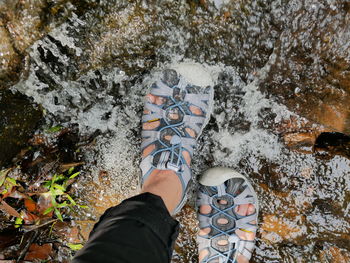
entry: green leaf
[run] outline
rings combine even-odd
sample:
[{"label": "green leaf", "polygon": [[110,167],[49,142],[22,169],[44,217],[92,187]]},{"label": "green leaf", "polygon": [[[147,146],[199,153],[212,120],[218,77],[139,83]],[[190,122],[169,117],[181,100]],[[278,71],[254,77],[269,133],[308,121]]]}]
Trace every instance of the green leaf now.
[{"label": "green leaf", "polygon": [[54,189],[57,190],[61,190],[63,192],[67,191],[66,190],[66,188],[60,185],[55,183],[56,184],[53,184]]},{"label": "green leaf", "polygon": [[55,190],[51,189],[50,190],[51,198],[51,202],[54,207],[56,207],[57,206],[56,197],[54,194],[51,193]]},{"label": "green leaf", "polygon": [[54,182],[55,184],[56,182],[61,180],[65,180],[67,178],[62,174],[59,174],[58,176],[57,174]]},{"label": "green leaf", "polygon": [[45,181],[43,186],[47,188],[48,189],[49,189],[51,185],[51,181]]},{"label": "green leaf", "polygon": [[51,194],[54,198],[56,196],[65,194],[64,191],[63,191],[60,189],[51,188],[50,191]]},{"label": "green leaf", "polygon": [[1,170],[0,173],[0,186],[2,186],[5,180],[7,175],[11,169],[4,169],[6,170]]},{"label": "green leaf", "polygon": [[77,204],[77,206],[84,209],[88,209],[89,207],[85,205],[81,205]]},{"label": "green leaf", "polygon": [[65,200],[63,203],[59,204],[57,204],[56,208],[63,208],[68,206],[68,204]]},{"label": "green leaf", "polygon": [[43,213],[43,215],[45,215],[51,212],[54,208],[52,205],[51,207],[47,208]]},{"label": "green leaf", "polygon": [[73,170],[74,172],[75,167],[71,167],[68,171],[68,175],[72,174]]},{"label": "green leaf", "polygon": [[57,208],[54,208],[54,212],[58,219],[62,222],[63,222],[63,218],[61,213],[60,212]]},{"label": "green leaf", "polygon": [[46,130],[48,133],[54,133],[59,131],[64,127],[60,126],[56,126],[52,127]]},{"label": "green leaf", "polygon": [[83,245],[81,244],[75,244],[69,243],[67,244],[70,249],[76,251],[77,251],[83,248]]},{"label": "green leaf", "polygon": [[80,174],[80,172],[77,172],[75,173],[69,177],[69,179],[73,179],[74,178]]},{"label": "green leaf", "polygon": [[73,199],[69,194],[67,194],[65,195],[72,205],[76,205],[76,203]]},{"label": "green leaf", "polygon": [[23,223],[23,219],[19,217],[17,217],[15,221],[15,228],[19,228]]},{"label": "green leaf", "polygon": [[55,173],[51,181],[50,188],[51,189],[56,179],[56,175],[57,176]]},{"label": "green leaf", "polygon": [[14,186],[17,186],[17,184],[16,180],[10,177],[7,177],[6,180],[8,182]]}]

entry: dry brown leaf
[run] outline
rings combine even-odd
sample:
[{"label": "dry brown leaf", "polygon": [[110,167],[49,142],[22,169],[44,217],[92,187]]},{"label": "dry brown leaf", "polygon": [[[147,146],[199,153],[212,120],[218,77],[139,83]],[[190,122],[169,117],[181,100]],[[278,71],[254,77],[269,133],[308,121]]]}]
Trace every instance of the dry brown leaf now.
[{"label": "dry brown leaf", "polygon": [[9,205],[3,200],[2,199],[0,206],[0,210],[1,210],[6,213],[12,216],[16,217],[20,217],[20,215],[14,208]]},{"label": "dry brown leaf", "polygon": [[52,251],[52,244],[44,244],[41,246],[37,244],[32,244],[29,248],[28,252],[25,257],[25,260],[31,261],[39,259],[42,260],[46,260],[50,259],[50,255]]}]

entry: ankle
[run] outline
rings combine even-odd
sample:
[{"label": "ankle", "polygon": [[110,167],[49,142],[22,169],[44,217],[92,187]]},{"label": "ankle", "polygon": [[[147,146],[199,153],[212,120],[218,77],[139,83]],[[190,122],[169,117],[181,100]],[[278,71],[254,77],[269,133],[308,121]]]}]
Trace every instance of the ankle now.
[{"label": "ankle", "polygon": [[156,195],[161,197],[164,202],[166,207],[171,214],[180,202],[182,195],[182,187],[181,182],[175,172],[170,170],[154,170],[151,175],[147,178],[142,187],[141,192],[142,193],[148,192]]}]

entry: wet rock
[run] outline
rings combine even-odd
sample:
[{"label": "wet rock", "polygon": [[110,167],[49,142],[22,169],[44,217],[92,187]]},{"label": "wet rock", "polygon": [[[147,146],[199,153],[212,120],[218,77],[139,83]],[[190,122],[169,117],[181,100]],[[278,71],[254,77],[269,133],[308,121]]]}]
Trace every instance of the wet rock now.
[{"label": "wet rock", "polygon": [[263,222],[261,226],[261,237],[268,242],[274,243],[278,243],[285,242],[293,240],[294,241],[302,238],[305,234],[305,230],[302,225],[305,220],[302,216],[299,216],[291,218],[287,218],[285,214],[283,216],[271,215],[264,215]]},{"label": "wet rock", "polygon": [[336,247],[330,247],[320,252],[320,258],[321,262],[328,262],[339,263],[350,262],[350,254],[348,251],[340,249]]},{"label": "wet rock", "polygon": [[13,94],[9,91],[4,90],[0,90],[0,167],[8,163],[21,149],[25,145],[42,117],[42,113],[40,109],[29,101],[25,96],[18,94]]},{"label": "wet rock", "polygon": [[350,30],[348,26],[350,19],[350,13],[346,3],[340,0],[327,3],[316,1],[295,1],[289,3],[292,8],[288,9],[290,19],[276,44],[274,52],[276,56],[273,62],[265,80],[261,83],[261,89],[265,92],[276,97],[278,101],[288,106],[291,110],[325,126],[340,132],[350,133],[350,72],[348,64],[350,57],[349,42]]},{"label": "wet rock", "polygon": [[3,24],[0,19],[0,85],[6,83],[13,83],[19,77],[19,73],[21,69],[21,59],[19,54],[15,50],[12,43],[9,33]]},{"label": "wet rock", "polygon": [[[338,155],[326,161],[315,158],[310,149],[320,132],[344,131],[347,106],[347,65],[343,62],[348,58],[347,23],[349,8],[344,8],[340,1],[312,1],[296,0],[286,1],[226,1],[222,10],[214,9],[209,1],[90,1],[54,1],[64,6],[72,3],[74,11],[67,21],[30,46],[28,75],[14,88],[33,98],[62,124],[77,123],[88,132],[99,130],[103,132],[111,131],[111,137],[97,140],[95,147],[86,157],[86,163],[93,171],[80,182],[81,195],[91,208],[84,219],[94,220],[109,207],[138,192],[140,128],[139,124],[142,110],[142,97],[146,91],[142,82],[154,66],[176,59],[190,58],[196,61],[220,65],[221,74],[217,86],[214,114],[204,134],[193,162],[194,177],[206,168],[216,165],[231,167],[251,177],[259,195],[264,236],[254,256],[255,262],[293,262],[304,257],[306,262],[317,262],[317,254],[324,249],[327,242],[334,247],[347,249],[349,228],[347,219],[349,200],[348,159]],[[195,237],[196,224],[193,209],[185,209],[181,215],[185,228],[174,258],[179,262],[196,261]],[[257,91],[255,84],[246,86],[247,82],[259,76],[254,73],[270,60],[271,68],[260,86],[267,98]],[[314,121],[303,127],[301,118],[293,120],[280,130],[277,125],[293,114],[274,101],[275,97],[292,111],[299,113]],[[329,127],[314,127],[316,121]],[[21,32],[17,26],[9,33]],[[25,47],[13,44],[14,50]],[[21,41],[32,40],[25,35]],[[280,143],[282,137],[287,147]]]},{"label": "wet rock", "polygon": [[82,14],[92,6],[85,1],[74,1],[60,0],[56,1],[46,0],[5,0],[0,2],[0,87],[7,87],[18,81],[20,74],[25,68],[24,64],[28,63],[24,59],[27,54],[27,48],[50,31],[66,20],[74,10],[78,14]]},{"label": "wet rock", "polygon": [[179,235],[175,245],[174,251],[174,255],[172,259],[172,263],[178,263],[197,262],[198,249],[197,246],[196,237],[198,229],[198,223],[197,218],[196,211],[192,206],[186,205],[176,217],[176,218],[180,223],[181,226]]},{"label": "wet rock", "polygon": [[342,155],[348,158],[350,158],[350,136],[346,135],[342,133],[332,132],[322,132],[317,138],[315,142],[314,148],[317,150],[326,151],[331,154],[337,154]]}]

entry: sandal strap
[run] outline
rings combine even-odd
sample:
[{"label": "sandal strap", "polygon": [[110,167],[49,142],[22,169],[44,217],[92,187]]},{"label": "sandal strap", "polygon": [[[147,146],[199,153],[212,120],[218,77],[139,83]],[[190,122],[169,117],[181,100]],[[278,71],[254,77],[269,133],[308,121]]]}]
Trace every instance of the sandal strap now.
[{"label": "sandal strap", "polygon": [[251,259],[252,253],[251,251],[255,248],[255,242],[253,241],[246,240],[242,240],[240,237],[235,234],[231,234],[228,240],[231,244],[232,244],[236,251],[235,254],[239,253],[246,257],[249,261],[250,257]]},{"label": "sandal strap", "polygon": [[258,227],[255,225],[248,223],[257,219],[257,216],[255,212],[254,214],[253,214],[246,216],[243,217],[237,220],[236,221],[236,229],[244,229],[248,231],[255,232],[257,232],[256,231]]},{"label": "sandal strap", "polygon": [[210,95],[208,94],[202,94],[199,96],[196,94],[187,93],[185,96],[184,100],[197,107],[198,107],[203,110],[204,109],[208,108],[208,102],[210,98]]},{"label": "sandal strap", "polygon": [[234,198],[234,202],[236,205],[249,204],[255,204],[255,202],[252,191],[251,190],[247,185],[244,190]]},{"label": "sandal strap", "polygon": [[199,134],[201,130],[201,128],[206,118],[202,116],[190,115],[185,115],[183,119],[184,122],[187,123],[187,127],[191,128],[192,129],[197,133],[195,134]]},{"label": "sandal strap", "polygon": [[174,91],[173,88],[170,87],[163,82],[164,81],[159,80],[155,83],[157,84],[152,85],[150,94],[157,96],[164,96],[162,97],[172,96]]}]

